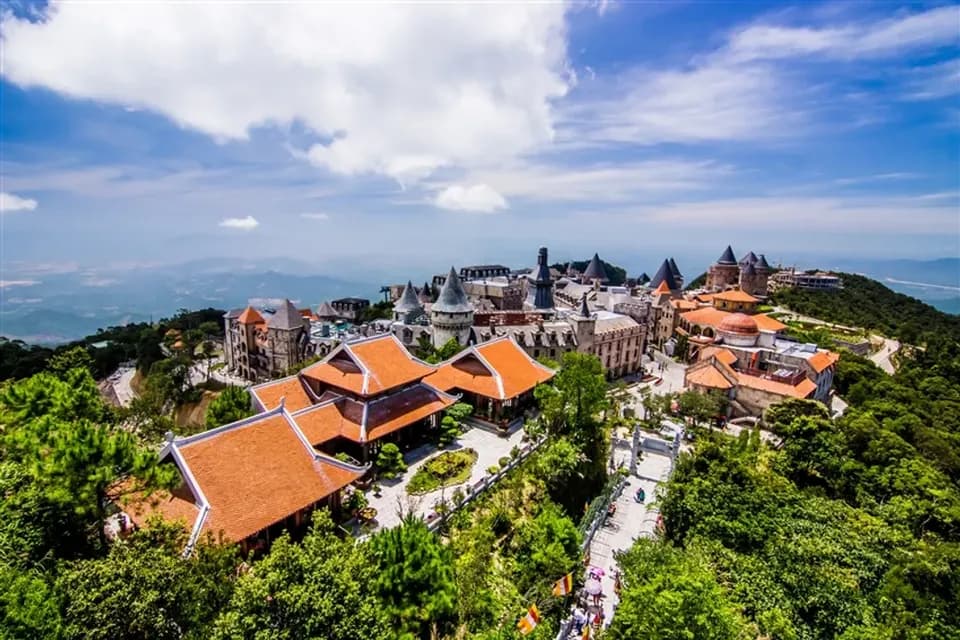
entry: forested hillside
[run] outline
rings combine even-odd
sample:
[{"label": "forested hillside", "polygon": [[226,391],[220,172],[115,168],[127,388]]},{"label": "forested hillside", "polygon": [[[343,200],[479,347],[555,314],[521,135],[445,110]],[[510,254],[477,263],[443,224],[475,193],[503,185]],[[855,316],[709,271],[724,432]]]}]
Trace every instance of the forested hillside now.
[{"label": "forested hillside", "polygon": [[782,289],[772,294],[773,301],[794,311],[830,322],[874,330],[888,337],[895,337],[911,344],[924,344],[930,335],[953,336],[955,340],[960,334],[960,316],[946,314],[922,302],[903,294],[894,292],[879,282],[860,275],[840,273],[844,289],[835,291],[813,291],[797,289]]},{"label": "forested hillside", "polygon": [[887,376],[868,360],[845,353],[839,364],[838,391],[852,404],[844,416],[831,420],[822,405],[806,401],[791,401],[768,411],[769,428],[784,440],[778,448],[745,431],[737,440],[718,434],[702,434],[692,454],[684,455],[660,502],[665,523],[665,541],[640,541],[623,560],[625,592],[611,631],[611,638],[693,638],[704,639],[769,638],[802,640],[929,639],[960,638],[960,447],[960,344],[954,339],[938,339],[903,362],[896,376]]}]

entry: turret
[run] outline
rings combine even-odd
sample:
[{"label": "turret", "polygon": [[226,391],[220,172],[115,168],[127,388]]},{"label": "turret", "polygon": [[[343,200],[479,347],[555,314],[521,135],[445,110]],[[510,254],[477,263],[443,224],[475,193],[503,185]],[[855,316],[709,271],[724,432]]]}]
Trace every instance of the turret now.
[{"label": "turret", "polygon": [[535,288],[532,303],[534,308],[540,310],[548,310],[554,308],[553,290],[553,284],[548,263],[548,251],[546,247],[541,247],[538,252],[538,261],[533,284]]},{"label": "turret", "polygon": [[430,311],[434,346],[438,348],[442,346],[452,338],[456,339],[459,344],[464,345],[468,344],[471,330],[473,324],[474,308],[469,302],[458,275],[455,269],[452,267],[439,293],[437,300],[433,304]]}]

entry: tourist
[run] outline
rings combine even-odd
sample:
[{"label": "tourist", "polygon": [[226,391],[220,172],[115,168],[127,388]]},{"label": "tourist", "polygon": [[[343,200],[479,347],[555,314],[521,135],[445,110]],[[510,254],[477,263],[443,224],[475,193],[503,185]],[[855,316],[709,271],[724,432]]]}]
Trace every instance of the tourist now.
[{"label": "tourist", "polygon": [[575,605],[572,610],[573,621],[575,633],[580,634],[587,621],[587,615],[579,606]]}]

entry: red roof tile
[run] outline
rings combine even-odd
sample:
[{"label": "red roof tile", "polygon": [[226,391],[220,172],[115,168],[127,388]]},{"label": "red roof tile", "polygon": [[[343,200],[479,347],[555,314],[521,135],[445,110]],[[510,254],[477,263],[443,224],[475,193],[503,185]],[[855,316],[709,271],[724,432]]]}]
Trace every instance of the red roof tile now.
[{"label": "red roof tile", "polygon": [[248,306],[237,318],[238,323],[243,324],[259,324],[265,322],[261,314],[251,306]]},{"label": "red roof tile", "polygon": [[820,351],[806,361],[818,374],[830,366],[836,363],[839,359],[839,354],[828,351]]},{"label": "red roof tile", "polygon": [[304,369],[301,375],[361,396],[373,396],[388,390],[418,381],[435,370],[432,366],[415,359],[392,334],[344,344],[323,361]]},{"label": "red roof tile", "polygon": [[253,387],[251,390],[266,412],[278,407],[282,397],[287,411],[292,413],[311,406],[313,402],[300,379],[296,375]]},{"label": "red roof tile", "polygon": [[445,391],[457,388],[495,399],[507,399],[516,397],[551,379],[556,373],[531,359],[509,336],[472,347],[462,352],[440,366],[437,372],[425,380],[430,384]]}]

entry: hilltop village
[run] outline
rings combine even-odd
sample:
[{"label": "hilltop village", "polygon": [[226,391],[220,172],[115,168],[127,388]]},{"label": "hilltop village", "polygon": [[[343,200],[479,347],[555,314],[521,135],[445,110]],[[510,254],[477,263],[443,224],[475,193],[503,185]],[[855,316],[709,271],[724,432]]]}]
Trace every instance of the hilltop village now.
[{"label": "hilltop village", "polygon": [[[749,252],[738,261],[729,246],[708,270],[703,286],[684,289],[684,276],[673,258],[665,259],[652,277],[626,278],[595,255],[582,268],[550,266],[547,248],[540,248],[534,268],[516,271],[498,264],[453,268],[417,289],[412,283],[384,287],[385,300],[378,304],[390,317],[361,321],[371,301],[353,298],[324,302],[316,309],[301,309],[286,299],[274,309],[248,307],[225,312],[224,354],[227,371],[248,381],[253,416],[194,436],[169,436],[159,458],[177,467],[184,487],[160,500],[129,500],[123,507],[126,519],[141,527],[158,510],[166,519],[186,518],[191,530],[188,548],[204,533],[220,532],[249,549],[263,548],[282,530],[303,525],[309,513],[322,505],[337,513],[358,483],[368,487],[374,463],[421,446],[426,433],[437,433],[456,405],[470,407],[459,426],[502,436],[516,448],[526,423],[538,415],[535,388],[555,377],[567,353],[595,356],[608,383],[645,384],[660,393],[694,392],[716,398],[719,421],[761,417],[766,408],[788,399],[810,399],[828,405],[838,354],[787,337],[786,325],[762,311],[770,286],[841,286],[826,273],[800,282],[792,272],[774,270],[763,256]],[[503,443],[496,439],[478,444],[479,455],[503,462]]]},{"label": "hilltop village", "polygon": [[652,277],[622,278],[595,253],[581,271],[568,264],[564,272],[549,265],[547,248],[540,248],[534,268],[514,270],[502,265],[477,265],[451,269],[418,287],[411,282],[382,288],[389,317],[359,323],[363,310],[371,308],[371,301],[355,297],[325,302],[315,309],[299,308],[286,299],[275,309],[238,308],[225,314],[225,357],[228,370],[249,381],[262,382],[331,354],[338,344],[390,335],[420,358],[507,338],[533,360],[557,362],[568,351],[598,356],[609,380],[636,380],[653,373],[657,357],[677,360],[687,365],[684,388],[719,391],[728,397],[728,417],[757,416],[768,406],[789,397],[828,401],[837,354],[787,337],[787,325],[762,311],[769,292],[780,287],[833,290],[843,285],[835,275],[773,268],[762,254],[748,253],[738,260],[729,246],[709,268],[702,286],[684,289],[685,279],[673,257],[664,260]]}]

